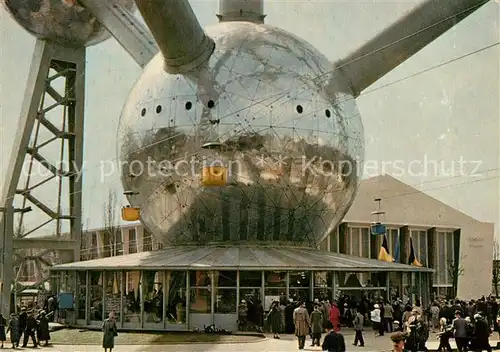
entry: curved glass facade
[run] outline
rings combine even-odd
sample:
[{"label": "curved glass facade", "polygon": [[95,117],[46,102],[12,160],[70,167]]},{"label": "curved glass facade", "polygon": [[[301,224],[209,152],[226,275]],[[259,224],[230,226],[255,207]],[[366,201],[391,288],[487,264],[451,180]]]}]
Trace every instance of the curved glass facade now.
[{"label": "curved glass facade", "polygon": [[263,321],[253,321],[254,316],[248,315],[247,322],[244,326],[238,326],[242,304],[250,310],[261,305],[266,312],[272,303],[277,301],[285,305],[289,302],[324,300],[333,301],[344,295],[358,301],[363,297],[378,297],[385,298],[389,295],[398,295],[401,288],[395,291],[394,283],[389,281],[389,276],[395,277],[401,286],[404,282],[425,283],[427,279],[426,273],[366,273],[361,274],[370,277],[370,285],[361,285],[359,279],[360,273],[325,271],[305,271],[197,270],[184,271],[178,270],[104,271],[91,270],[87,271],[54,271],[52,277],[54,293],[72,293],[79,296],[74,301],[74,309],[66,311],[64,316],[65,322],[83,326],[98,326],[113,311],[121,328],[152,330],[196,330],[212,324],[232,331],[241,330],[251,330],[263,325]]}]

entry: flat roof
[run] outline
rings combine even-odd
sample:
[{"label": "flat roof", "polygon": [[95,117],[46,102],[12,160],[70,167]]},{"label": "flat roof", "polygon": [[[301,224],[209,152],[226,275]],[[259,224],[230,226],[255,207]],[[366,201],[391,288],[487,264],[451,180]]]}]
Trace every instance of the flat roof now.
[{"label": "flat roof", "polygon": [[233,246],[174,246],[162,250],[152,251],[78,262],[55,265],[49,269],[53,271],[72,270],[165,270],[302,270],[360,272],[433,272],[433,269],[358,257],[306,248],[293,247]]}]

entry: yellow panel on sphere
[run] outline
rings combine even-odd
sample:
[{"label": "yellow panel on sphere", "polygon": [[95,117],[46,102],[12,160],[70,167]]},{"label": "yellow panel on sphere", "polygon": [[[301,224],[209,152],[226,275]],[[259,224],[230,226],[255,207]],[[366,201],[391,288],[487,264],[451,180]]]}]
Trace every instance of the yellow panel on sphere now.
[{"label": "yellow panel on sphere", "polygon": [[122,208],[122,219],[125,221],[138,221],[140,217],[140,208],[130,207],[131,206],[127,206]]},{"label": "yellow panel on sphere", "polygon": [[227,168],[220,166],[211,166],[209,167],[204,167],[202,173],[202,177],[201,182],[203,186],[223,186],[227,184],[228,172]]}]

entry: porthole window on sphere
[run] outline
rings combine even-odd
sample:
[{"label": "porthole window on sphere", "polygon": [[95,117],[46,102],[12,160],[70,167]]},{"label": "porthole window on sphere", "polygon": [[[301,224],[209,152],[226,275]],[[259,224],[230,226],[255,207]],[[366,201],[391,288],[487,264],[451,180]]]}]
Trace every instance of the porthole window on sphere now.
[{"label": "porthole window on sphere", "polygon": [[300,115],[303,111],[303,107],[300,105],[299,104],[296,108],[297,111]]},{"label": "porthole window on sphere", "polygon": [[192,107],[192,103],[189,101],[185,103],[185,108],[186,110],[190,110]]},{"label": "porthole window on sphere", "polygon": [[141,111],[141,116],[144,117],[146,113],[146,109],[144,107]]},{"label": "porthole window on sphere", "polygon": [[331,117],[331,113],[329,109],[326,109],[325,114],[327,118],[330,118]]},{"label": "porthole window on sphere", "polygon": [[209,109],[210,108],[212,108],[216,105],[215,104],[213,100],[209,100],[207,105]]},{"label": "porthole window on sphere", "polygon": [[162,110],[162,106],[160,105],[159,104],[156,108],[156,113],[159,114],[160,114]]}]

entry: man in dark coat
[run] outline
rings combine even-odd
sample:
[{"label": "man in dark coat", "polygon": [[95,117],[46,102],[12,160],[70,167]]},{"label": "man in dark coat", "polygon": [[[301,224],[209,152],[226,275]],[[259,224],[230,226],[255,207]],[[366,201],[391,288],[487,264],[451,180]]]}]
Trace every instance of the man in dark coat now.
[{"label": "man in dark coat", "polygon": [[18,318],[19,326],[18,345],[25,332],[25,330],[27,322],[27,315],[26,308],[22,307],[24,308],[21,308],[21,313],[20,313]]},{"label": "man in dark coat", "polygon": [[324,351],[333,352],[345,352],[346,350],[345,342],[344,338],[342,334],[338,333],[333,329],[325,336],[322,346],[322,350]]},{"label": "man in dark coat", "polygon": [[292,303],[294,302],[289,302],[285,309],[285,332],[288,334],[293,334],[295,329],[295,328],[293,320],[293,314],[295,307],[296,306]]},{"label": "man in dark coat", "polygon": [[29,338],[31,337],[33,344],[36,349],[37,345],[37,341],[35,336],[35,332],[37,328],[37,324],[36,320],[32,311],[30,311],[27,315],[26,325],[25,327],[24,334],[24,338],[22,347],[26,348],[28,343]]}]

